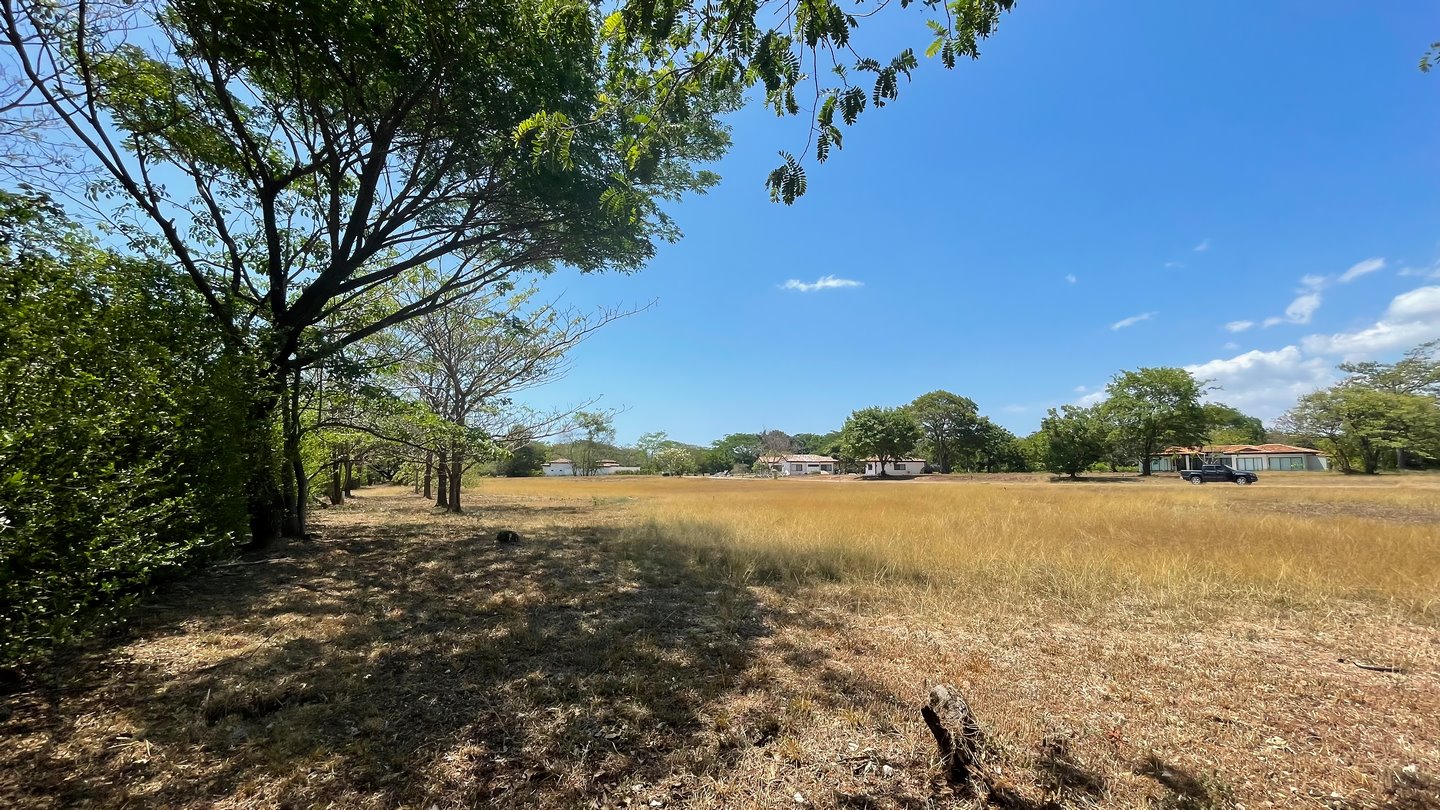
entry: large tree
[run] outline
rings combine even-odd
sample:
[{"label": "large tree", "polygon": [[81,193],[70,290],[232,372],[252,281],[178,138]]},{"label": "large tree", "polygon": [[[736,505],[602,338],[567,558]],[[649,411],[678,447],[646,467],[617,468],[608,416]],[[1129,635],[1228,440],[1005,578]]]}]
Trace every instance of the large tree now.
[{"label": "large tree", "polygon": [[928,456],[941,473],[950,473],[958,458],[963,454],[975,454],[983,448],[984,438],[978,407],[972,399],[938,389],[918,397],[907,407],[923,433]]},{"label": "large tree", "polygon": [[[303,532],[301,432],[295,393],[302,372],[327,355],[519,271],[554,267],[638,269],[653,255],[654,241],[677,235],[660,203],[716,181],[695,164],[719,157],[728,141],[718,117],[738,104],[744,86],[763,84],[765,102],[780,115],[813,114],[808,149],[822,162],[868,104],[883,107],[919,62],[909,47],[887,60],[857,53],[854,33],[865,14],[849,13],[833,0],[588,3],[583,1],[297,0],[169,0],[162,2],[2,0],[0,9],[16,75],[0,105],[7,117],[43,111],[104,178],[88,192],[122,237],[184,270],[230,344],[262,361],[268,383],[253,418],[266,422],[280,411],[287,464],[282,494],[256,490],[257,538]],[[927,52],[951,68],[959,56],[973,56],[1014,0],[951,0],[928,4],[933,40]],[[444,279],[424,298],[387,310],[385,288],[410,270],[426,266]],[[767,180],[773,198],[791,202],[807,189],[802,159],[786,154]],[[350,328],[321,334],[314,327],[339,312]],[[870,90],[851,84],[851,71],[875,78]],[[809,89],[815,104],[802,107],[796,95]],[[836,78],[820,84],[827,65]]]},{"label": "large tree", "polygon": [[1042,420],[1037,447],[1046,469],[1052,473],[1068,475],[1072,479],[1105,457],[1107,425],[1094,408],[1083,408],[1065,404],[1060,411],[1049,409],[1047,417]]},{"label": "large tree", "polygon": [[1205,420],[1200,398],[1204,391],[1203,384],[1185,369],[1159,367],[1120,372],[1107,387],[1108,398],[1102,405],[1103,416],[1112,427],[1111,439],[1139,459],[1142,477],[1150,475],[1153,456],[1169,445],[1185,445],[1203,441],[1205,437]]},{"label": "large tree", "polygon": [[905,456],[912,452],[922,436],[921,430],[907,409],[895,408],[870,407],[853,412],[846,420],[842,429],[843,441],[850,456],[858,458],[874,458],[879,462],[880,476],[887,477],[885,465]]}]

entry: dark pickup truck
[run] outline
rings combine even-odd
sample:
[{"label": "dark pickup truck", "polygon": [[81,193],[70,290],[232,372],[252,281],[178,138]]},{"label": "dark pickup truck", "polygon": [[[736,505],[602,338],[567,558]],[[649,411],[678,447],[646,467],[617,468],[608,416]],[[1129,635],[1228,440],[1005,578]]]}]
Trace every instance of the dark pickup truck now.
[{"label": "dark pickup truck", "polygon": [[1193,484],[1202,484],[1208,482],[1231,482],[1242,485],[1249,485],[1258,481],[1258,476],[1255,472],[1239,471],[1222,464],[1207,464],[1196,470],[1187,470],[1180,473],[1181,477]]}]

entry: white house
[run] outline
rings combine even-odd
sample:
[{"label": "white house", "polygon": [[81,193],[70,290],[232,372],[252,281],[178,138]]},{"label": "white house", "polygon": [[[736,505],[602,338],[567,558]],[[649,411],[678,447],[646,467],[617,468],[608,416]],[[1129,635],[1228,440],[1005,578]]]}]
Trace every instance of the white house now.
[{"label": "white house", "polygon": [[[908,476],[923,473],[927,463],[924,459],[912,458],[906,458],[884,462],[884,475]],[[877,458],[866,459],[865,476],[877,476],[881,474],[881,465]]]},{"label": "white house", "polygon": [[1328,457],[1315,449],[1273,443],[1254,445],[1217,445],[1198,447],[1170,447],[1152,459],[1151,469],[1155,472],[1173,472],[1198,468],[1205,463],[1223,463],[1237,470],[1252,471],[1322,471],[1330,469]]},{"label": "white house", "polygon": [[[557,458],[543,465],[542,469],[544,476],[568,476],[585,475],[584,471],[578,468],[574,461],[566,458]],[[632,466],[625,466],[614,460],[608,459],[601,459],[596,462],[594,469],[588,474],[595,475],[612,475],[620,473],[639,473],[641,468]]]},{"label": "white house", "polygon": [[782,456],[763,456],[758,460],[762,463],[768,465],[770,469],[783,476],[824,474],[835,474],[839,468],[839,461],[829,456],[810,454],[793,454]]}]

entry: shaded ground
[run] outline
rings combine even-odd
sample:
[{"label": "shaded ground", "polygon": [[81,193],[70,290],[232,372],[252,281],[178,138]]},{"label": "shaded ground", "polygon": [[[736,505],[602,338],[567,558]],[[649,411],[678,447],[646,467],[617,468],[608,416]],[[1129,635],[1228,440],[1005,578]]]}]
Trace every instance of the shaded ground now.
[{"label": "shaded ground", "polygon": [[[1238,608],[1219,622],[1115,609],[1079,618],[1043,605],[953,604],[898,605],[839,583],[737,582],[725,559],[702,559],[622,535],[630,504],[623,498],[470,497],[479,516],[448,516],[395,489],[374,491],[321,517],[320,538],[208,573],[162,594],[129,637],[98,645],[64,667],[58,685],[0,697],[0,806],[451,807],[969,807],[939,780],[918,707],[935,680],[959,684],[997,744],[990,762],[1026,807],[1237,807],[1420,808],[1440,805],[1440,634],[1358,605],[1328,616],[1252,615]],[[502,548],[492,538],[499,527],[519,528],[526,542]],[[1361,669],[1355,661],[1399,670]]]}]

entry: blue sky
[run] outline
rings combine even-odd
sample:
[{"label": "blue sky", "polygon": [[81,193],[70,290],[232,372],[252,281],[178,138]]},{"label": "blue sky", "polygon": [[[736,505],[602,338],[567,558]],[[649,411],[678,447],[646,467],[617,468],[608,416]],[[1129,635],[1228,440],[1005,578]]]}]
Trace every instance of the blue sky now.
[{"label": "blue sky", "polygon": [[[727,432],[777,428],[791,432],[835,430],[859,406],[901,404],[934,388],[971,396],[992,417],[1022,435],[1036,428],[1047,407],[1084,400],[1120,369],[1151,365],[1186,365],[1223,387],[1214,396],[1271,420],[1304,392],[1334,380],[1334,364],[1347,357],[1387,358],[1440,333],[1440,149],[1440,73],[1422,75],[1415,65],[1429,42],[1440,38],[1440,8],[1432,2],[1189,3],[1021,2],[975,61],[948,72],[929,60],[892,106],[867,112],[828,164],[809,163],[810,193],[791,208],[769,202],[762,183],[779,149],[800,150],[804,126],[753,105],[733,117],[734,148],[718,167],[721,186],[673,208],[685,235],[636,276],[554,275],[544,287],[578,306],[658,301],[653,310],[609,327],[575,352],[569,376],[529,396],[538,405],[558,405],[602,394],[624,442],[653,429],[702,445]],[[918,4],[866,29],[875,42],[924,44],[924,9]],[[784,287],[829,276],[857,283],[811,290]]]}]

